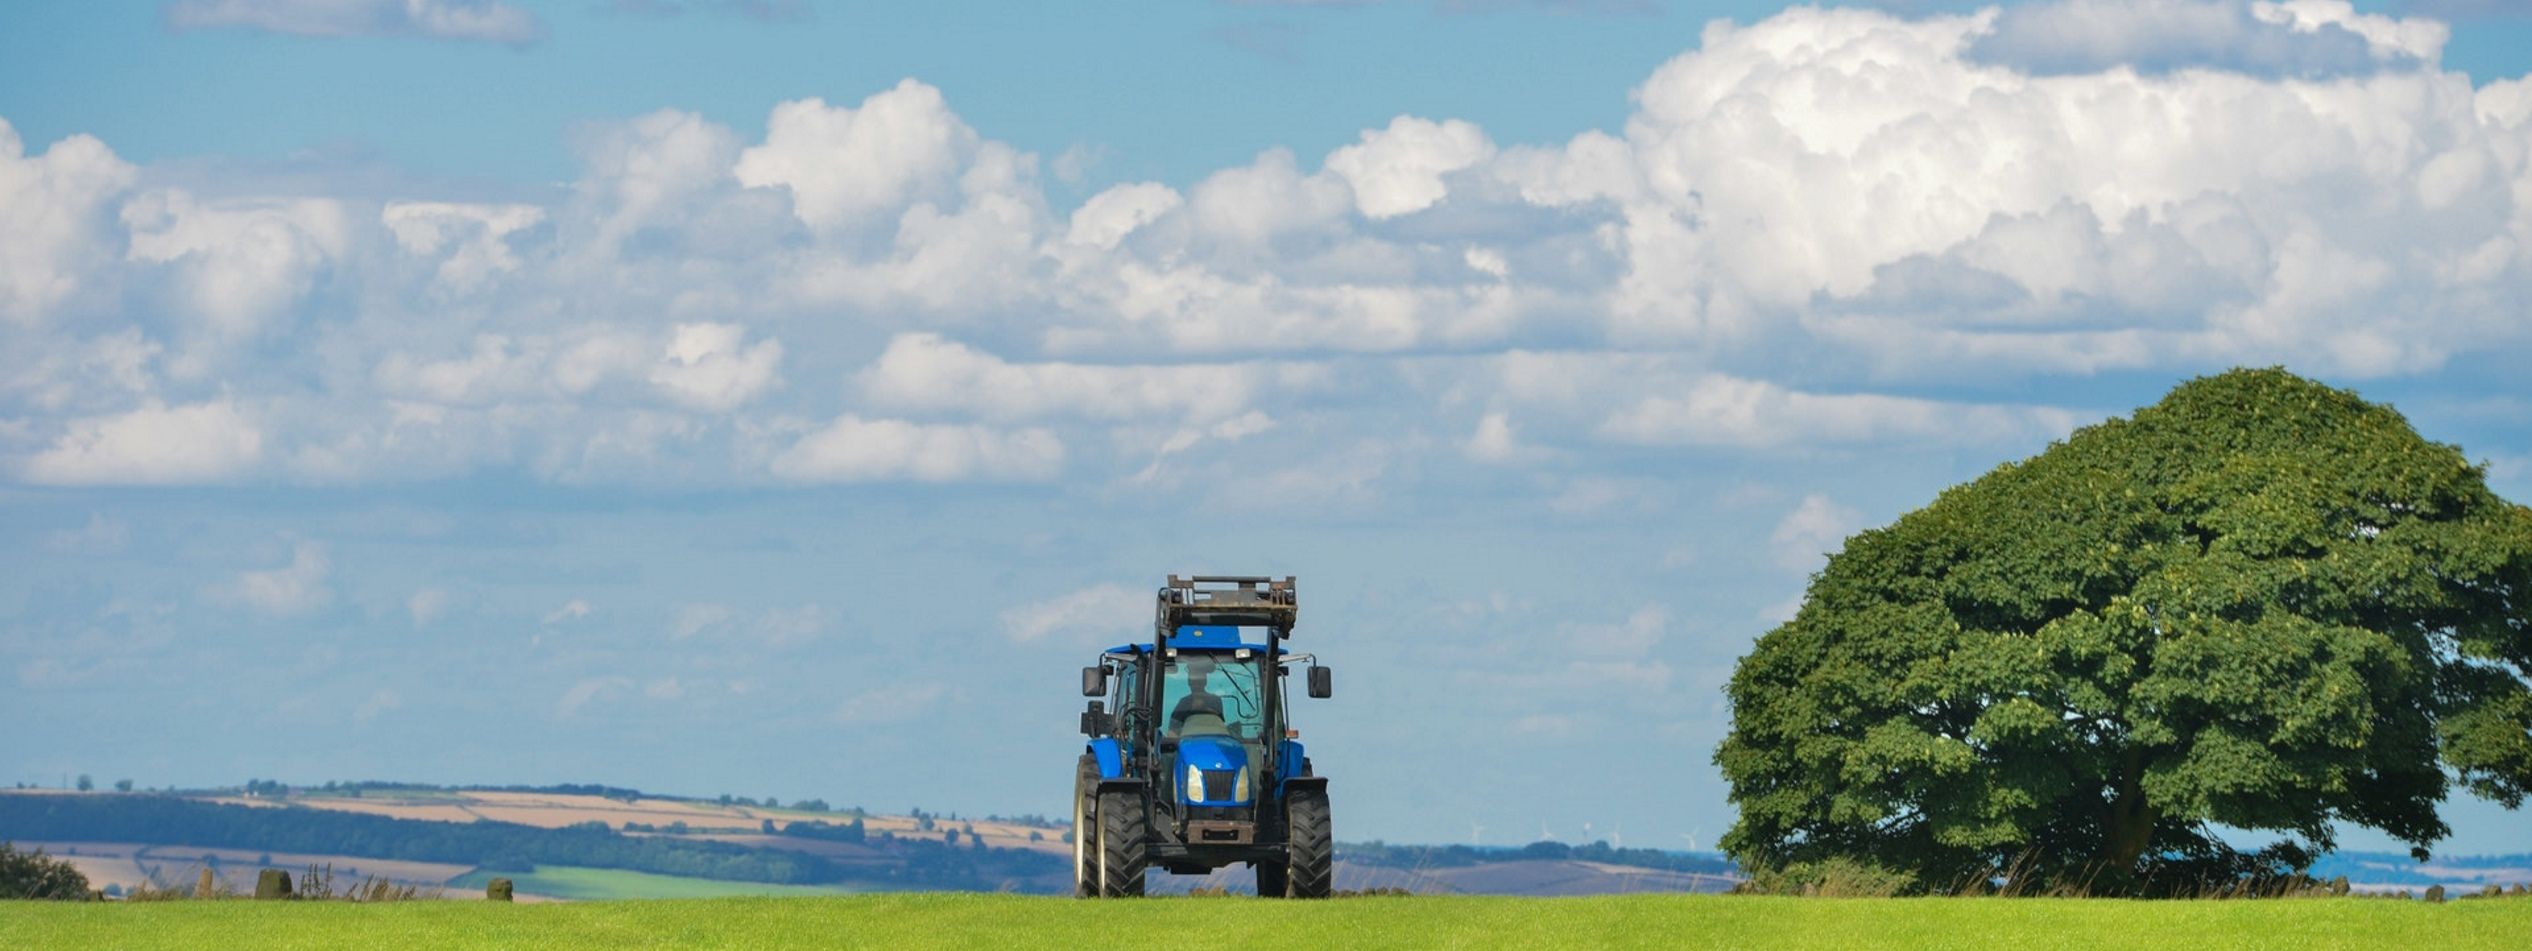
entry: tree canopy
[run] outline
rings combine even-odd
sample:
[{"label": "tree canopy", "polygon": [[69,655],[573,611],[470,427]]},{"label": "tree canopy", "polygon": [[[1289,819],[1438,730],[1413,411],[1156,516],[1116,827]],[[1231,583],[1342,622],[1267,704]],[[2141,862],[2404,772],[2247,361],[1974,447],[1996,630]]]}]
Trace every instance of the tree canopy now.
[{"label": "tree canopy", "polygon": [[[1918,888],[1942,890],[2000,875],[2103,892],[2196,890],[2209,880],[2297,868],[2333,846],[2334,824],[2369,826],[2409,843],[2420,857],[2449,831],[2437,813],[2451,786],[2517,808],[2532,776],[2532,511],[2496,496],[2458,447],[2424,440],[2394,409],[2274,369],[2238,370],[2184,383],[2155,405],[2081,430],[2034,458],[2004,465],[1882,528],[1855,535],[1812,581],[1795,618],[1762,636],[1730,680],[1733,727],[1716,754],[1740,816],[1720,845],[1744,866],[1781,868],[1833,861],[1862,862],[1912,875]],[[2274,846],[2244,852],[2217,834],[2223,828],[2282,834]]]}]

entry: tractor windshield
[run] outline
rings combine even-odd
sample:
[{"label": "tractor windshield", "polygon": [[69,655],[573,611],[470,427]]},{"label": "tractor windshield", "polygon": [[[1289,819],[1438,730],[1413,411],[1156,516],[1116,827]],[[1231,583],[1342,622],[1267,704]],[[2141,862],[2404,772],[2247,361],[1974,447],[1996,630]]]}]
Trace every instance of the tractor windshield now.
[{"label": "tractor windshield", "polygon": [[1239,659],[1228,653],[1187,652],[1169,660],[1164,672],[1161,709],[1168,712],[1163,726],[1168,736],[1229,735],[1253,743],[1267,733],[1263,719],[1265,706],[1259,687],[1261,658]]}]

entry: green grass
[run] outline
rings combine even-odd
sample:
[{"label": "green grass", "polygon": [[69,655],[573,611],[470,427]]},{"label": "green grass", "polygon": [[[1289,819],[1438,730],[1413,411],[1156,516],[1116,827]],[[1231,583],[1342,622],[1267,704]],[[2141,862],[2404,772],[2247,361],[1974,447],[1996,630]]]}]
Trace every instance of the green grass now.
[{"label": "green grass", "polygon": [[1154,942],[1164,947],[1476,947],[1813,948],[1824,947],[2195,948],[2519,948],[2532,933],[2532,900],[2471,901],[2440,905],[2388,900],[2304,900],[2221,902],[1965,899],[1806,899],[1718,896],[1639,896],[1563,899],[1443,897],[1358,899],[1297,903],[1244,899],[1163,899],[1105,902],[979,894],[903,893],[821,898],[742,898],[543,905],[443,902],[360,905],[341,903],[175,902],[151,904],[0,903],[0,947],[248,948],[267,949],[362,947],[485,948],[763,947],[1066,948]]},{"label": "green grass", "polygon": [[559,866],[540,866],[532,873],[471,872],[450,882],[450,893],[481,893],[491,878],[501,874],[512,879],[516,891],[579,900],[727,898],[754,896],[794,897],[838,895],[860,890],[834,886],[784,885],[658,875],[633,871]]}]

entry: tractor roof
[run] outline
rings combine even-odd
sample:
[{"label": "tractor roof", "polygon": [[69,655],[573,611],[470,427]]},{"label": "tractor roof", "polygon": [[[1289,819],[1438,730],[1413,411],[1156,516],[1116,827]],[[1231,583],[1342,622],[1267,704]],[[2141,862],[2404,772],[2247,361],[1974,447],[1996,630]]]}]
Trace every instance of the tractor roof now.
[{"label": "tractor roof", "polygon": [[[1266,646],[1262,643],[1242,642],[1237,627],[1222,625],[1185,625],[1178,628],[1170,640],[1171,648],[1190,651],[1229,651],[1243,648],[1262,651]],[[1146,643],[1137,643],[1113,647],[1106,652],[1112,654],[1142,654],[1151,652],[1153,645]],[[1287,648],[1279,648],[1279,653],[1288,655],[1292,652]]]}]

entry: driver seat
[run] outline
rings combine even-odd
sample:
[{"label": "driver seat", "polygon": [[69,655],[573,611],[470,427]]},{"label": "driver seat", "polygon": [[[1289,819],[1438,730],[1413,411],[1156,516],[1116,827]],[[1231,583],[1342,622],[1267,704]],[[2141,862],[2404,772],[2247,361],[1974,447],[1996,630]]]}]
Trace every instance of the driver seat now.
[{"label": "driver seat", "polygon": [[1175,734],[1181,736],[1220,735],[1231,735],[1223,716],[1209,712],[1191,713],[1181,721]]}]

